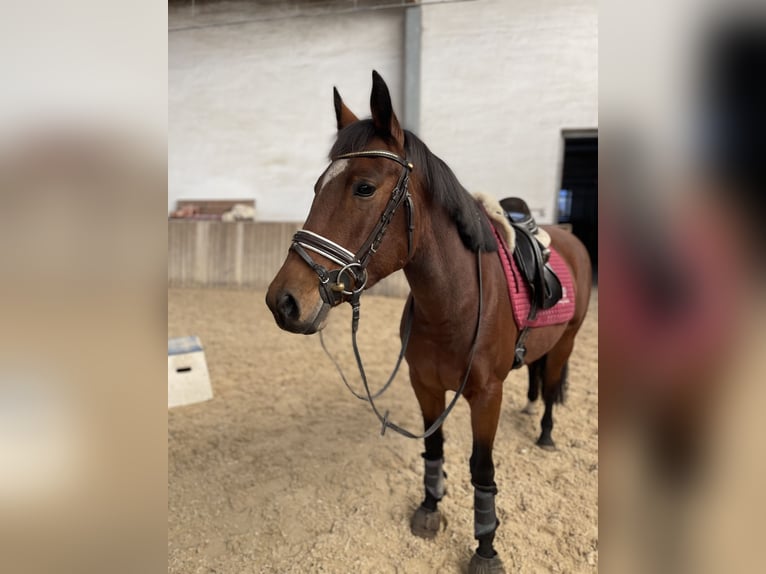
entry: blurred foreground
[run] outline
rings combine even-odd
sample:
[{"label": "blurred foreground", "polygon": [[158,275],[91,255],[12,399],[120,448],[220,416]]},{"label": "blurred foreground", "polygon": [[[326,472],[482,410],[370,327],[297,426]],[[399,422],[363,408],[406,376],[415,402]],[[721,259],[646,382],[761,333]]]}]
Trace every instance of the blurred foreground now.
[{"label": "blurred foreground", "polygon": [[758,416],[766,391],[761,383],[766,373],[766,307],[762,248],[766,246],[764,134],[766,130],[766,15],[761,7],[733,2],[608,3],[601,16],[600,275],[600,462],[601,564],[605,572],[750,572],[760,569],[759,519],[766,507],[766,496],[759,487],[766,479],[763,417]]},{"label": "blurred foreground", "polygon": [[165,566],[166,493],[165,318],[166,72],[165,7],[146,12],[148,3],[41,3],[8,7],[0,24],[3,87],[0,93],[0,572],[32,574],[39,572],[74,573],[161,572]]}]

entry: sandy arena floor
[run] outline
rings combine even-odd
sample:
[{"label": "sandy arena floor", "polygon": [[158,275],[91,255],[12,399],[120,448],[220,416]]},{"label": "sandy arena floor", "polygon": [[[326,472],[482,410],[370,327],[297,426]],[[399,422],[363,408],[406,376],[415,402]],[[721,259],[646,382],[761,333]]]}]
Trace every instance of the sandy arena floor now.
[{"label": "sandy arena floor", "polygon": [[[168,415],[169,513],[168,572],[173,574],[326,573],[463,573],[473,551],[473,495],[468,468],[471,440],[467,403],[461,401],[445,424],[445,466],[448,492],[440,507],[446,523],[432,542],[416,538],[409,532],[409,517],[422,498],[422,444],[389,432],[381,438],[378,423],[368,406],[349,394],[314,336],[306,337],[282,332],[276,327],[259,291],[175,290],[169,291],[168,336],[198,335],[204,344],[215,397],[206,403],[173,409]],[[526,370],[511,373],[505,383],[504,406],[495,447],[498,516],[501,522],[495,544],[510,573],[596,573],[598,562],[598,326],[597,300],[595,296],[571,360],[568,402],[554,411],[556,452],[543,451],[533,444],[539,432],[539,415],[532,417],[519,413],[526,400]],[[373,388],[383,383],[399,351],[398,324],[404,300],[368,296],[363,299],[360,341]],[[381,403],[395,422],[419,429],[422,420],[404,368]],[[354,376],[348,324],[349,309],[337,310],[325,333],[329,347]]]}]

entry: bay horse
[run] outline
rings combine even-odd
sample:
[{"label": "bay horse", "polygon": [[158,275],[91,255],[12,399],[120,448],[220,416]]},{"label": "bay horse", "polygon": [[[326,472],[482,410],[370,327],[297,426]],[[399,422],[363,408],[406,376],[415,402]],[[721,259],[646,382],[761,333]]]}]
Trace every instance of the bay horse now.
[{"label": "bay horse", "polygon": [[[268,289],[265,300],[280,328],[296,333],[313,334],[323,329],[330,309],[344,302],[352,303],[354,320],[358,322],[360,293],[387,276],[402,268],[411,289],[401,326],[411,383],[422,412],[425,431],[424,500],[412,516],[411,529],[415,535],[433,539],[442,522],[437,505],[444,495],[443,436],[440,424],[461,393],[470,406],[473,441],[470,469],[474,491],[474,534],[479,543],[469,565],[469,573],[505,571],[493,545],[498,523],[495,508],[496,487],[492,451],[501,408],[504,381],[512,367],[518,331],[512,313],[504,271],[496,253],[498,246],[488,218],[449,168],[410,131],[402,129],[392,107],[389,91],[383,79],[373,70],[370,119],[359,120],[333,89],[338,133],[329,155],[330,163],[314,185],[315,196],[303,229],[297,233],[287,257]],[[570,232],[547,226],[554,247],[566,262],[575,280],[575,314],[568,323],[531,329],[527,336],[525,362],[530,368],[530,381],[540,381],[545,407],[538,444],[552,447],[552,405],[561,398],[575,337],[586,315],[591,289],[591,265],[586,249]],[[371,403],[384,426],[414,437],[382,416]],[[457,391],[450,408],[445,405],[445,391]]]}]

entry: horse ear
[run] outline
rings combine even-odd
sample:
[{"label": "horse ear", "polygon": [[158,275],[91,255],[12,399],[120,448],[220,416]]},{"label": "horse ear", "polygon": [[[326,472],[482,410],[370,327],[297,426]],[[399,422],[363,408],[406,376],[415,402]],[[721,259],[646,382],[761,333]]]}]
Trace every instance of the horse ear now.
[{"label": "horse ear", "polygon": [[370,101],[373,123],[378,133],[386,137],[392,138],[403,147],[404,143],[404,135],[401,127],[393,111],[390,94],[387,85],[379,74],[373,69],[372,74],[373,83]]},{"label": "horse ear", "polygon": [[342,100],[340,95],[336,87],[333,87],[334,103],[337,123],[337,127],[339,131],[348,125],[359,120],[356,115],[348,109]]}]

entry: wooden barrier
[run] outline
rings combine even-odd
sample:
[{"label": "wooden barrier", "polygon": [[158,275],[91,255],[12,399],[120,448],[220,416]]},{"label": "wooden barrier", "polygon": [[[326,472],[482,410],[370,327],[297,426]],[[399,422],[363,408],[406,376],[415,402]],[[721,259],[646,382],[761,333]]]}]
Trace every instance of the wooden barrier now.
[{"label": "wooden barrier", "polygon": [[[168,283],[170,287],[237,287],[266,289],[284,261],[294,233],[301,227],[301,223],[196,221],[168,220]],[[405,297],[410,291],[402,272],[398,272],[382,281],[369,291],[374,294],[396,297]]]},{"label": "wooden barrier", "polygon": [[[200,221],[168,220],[168,282],[170,287],[238,287],[266,289],[284,261],[294,233],[301,227],[301,223]],[[370,293],[394,297],[406,297],[410,290],[402,271],[388,277],[370,289]],[[567,224],[559,225],[566,228]]]}]

